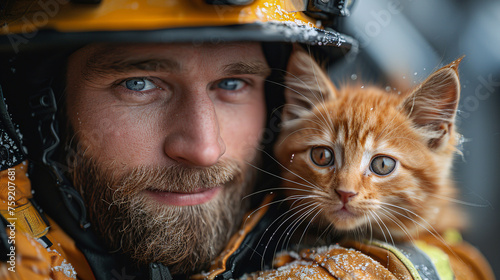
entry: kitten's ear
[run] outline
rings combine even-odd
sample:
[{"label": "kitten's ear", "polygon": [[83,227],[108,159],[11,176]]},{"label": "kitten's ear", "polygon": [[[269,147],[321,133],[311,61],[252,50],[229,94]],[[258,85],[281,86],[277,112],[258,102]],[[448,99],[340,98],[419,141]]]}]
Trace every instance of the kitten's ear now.
[{"label": "kitten's ear", "polygon": [[428,146],[432,149],[438,149],[446,145],[454,128],[453,127],[458,105],[460,93],[460,83],[458,73],[458,66],[463,58],[462,57],[443,67],[432,74],[411,93],[405,100],[402,107],[411,120],[428,139]]},{"label": "kitten's ear", "polygon": [[303,50],[295,49],[290,58],[285,79],[285,91],[284,91],[286,103],[283,112],[283,121],[287,121],[296,119],[309,112],[320,102],[322,102],[335,96],[335,88],[324,69],[320,67],[312,57]]}]

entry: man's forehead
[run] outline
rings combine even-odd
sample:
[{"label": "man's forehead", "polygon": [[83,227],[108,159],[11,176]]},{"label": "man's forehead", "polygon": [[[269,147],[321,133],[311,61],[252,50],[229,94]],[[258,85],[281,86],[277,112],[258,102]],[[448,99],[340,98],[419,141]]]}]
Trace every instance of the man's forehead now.
[{"label": "man's forehead", "polygon": [[255,42],[233,42],[235,43],[212,44],[208,43],[200,44],[162,44],[158,43],[138,44],[95,44],[87,46],[81,50],[86,62],[86,72],[99,72],[108,70],[113,70],[121,72],[127,71],[131,69],[149,71],[179,71],[182,69],[183,59],[191,59],[195,53],[201,58],[210,59],[217,57],[216,61],[220,63],[221,70],[229,70],[237,68],[242,71],[247,68],[250,74],[260,74],[264,75],[270,72],[262,52],[260,44]]},{"label": "man's forehead", "polygon": [[89,56],[94,59],[108,59],[110,60],[124,58],[132,56],[150,57],[169,56],[177,57],[177,54],[181,51],[189,51],[203,53],[218,53],[230,55],[232,51],[236,52],[238,57],[244,57],[246,53],[255,57],[255,53],[262,53],[260,44],[256,42],[233,42],[231,43],[221,43],[217,44],[209,43],[198,44],[180,43],[136,43],[120,44],[116,43],[100,44],[95,44],[89,45],[84,48]]}]

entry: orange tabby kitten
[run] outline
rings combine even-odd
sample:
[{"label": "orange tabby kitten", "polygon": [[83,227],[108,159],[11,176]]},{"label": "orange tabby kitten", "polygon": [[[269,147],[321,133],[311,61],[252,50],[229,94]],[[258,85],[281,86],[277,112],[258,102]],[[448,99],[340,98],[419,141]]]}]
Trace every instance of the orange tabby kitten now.
[{"label": "orange tabby kitten", "polygon": [[456,191],[450,177],[452,160],[458,135],[455,131],[454,120],[459,99],[460,85],[457,70],[460,59],[438,70],[412,91],[407,94],[398,94],[375,87],[348,86],[337,89],[325,73],[305,52],[299,51],[292,56],[287,80],[286,103],[283,113],[282,131],[275,147],[275,155],[283,167],[283,188],[296,211],[310,211],[317,225],[333,225],[334,229],[342,231],[356,231],[388,240],[404,240],[428,232],[436,236],[451,227],[459,227],[463,220],[450,203]]}]

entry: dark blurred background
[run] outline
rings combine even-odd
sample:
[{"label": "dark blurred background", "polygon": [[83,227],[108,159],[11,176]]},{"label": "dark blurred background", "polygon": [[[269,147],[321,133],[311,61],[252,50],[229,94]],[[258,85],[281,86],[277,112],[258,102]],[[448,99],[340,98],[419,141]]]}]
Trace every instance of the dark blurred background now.
[{"label": "dark blurred background", "polygon": [[500,232],[500,57],[500,0],[462,0],[357,0],[351,12],[351,16],[343,23],[342,31],[359,39],[359,54],[333,66],[330,70],[330,74],[334,81],[356,80],[371,81],[396,91],[402,91],[421,82],[436,69],[466,55],[459,68],[462,89],[457,122],[458,128],[467,141],[462,146],[463,156],[456,156],[454,173],[457,184],[461,191],[460,199],[466,203],[463,207],[470,217],[470,228],[462,234],[465,239],[478,248],[486,257],[494,270],[496,276],[500,275],[500,241],[497,237]]}]

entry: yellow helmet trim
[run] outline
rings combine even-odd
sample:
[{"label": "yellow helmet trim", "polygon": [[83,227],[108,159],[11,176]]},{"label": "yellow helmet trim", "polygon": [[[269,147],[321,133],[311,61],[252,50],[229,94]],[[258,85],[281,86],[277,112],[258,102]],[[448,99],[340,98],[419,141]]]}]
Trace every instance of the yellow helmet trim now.
[{"label": "yellow helmet trim", "polygon": [[0,25],[0,34],[25,33],[32,33],[43,29],[47,29],[62,32],[146,30],[185,27],[233,25],[275,21],[285,23],[293,23],[299,26],[305,26],[321,28],[321,22],[309,17],[302,12],[304,1],[300,0],[289,1],[285,0],[255,0],[251,4],[242,6],[208,4],[203,0],[149,0],[145,1],[131,0],[104,0],[99,4],[79,4],[71,3],[67,0],[52,0],[48,1],[28,0],[16,0],[11,3],[4,13],[4,18]]}]

